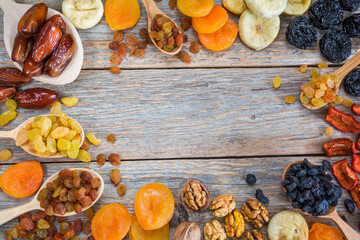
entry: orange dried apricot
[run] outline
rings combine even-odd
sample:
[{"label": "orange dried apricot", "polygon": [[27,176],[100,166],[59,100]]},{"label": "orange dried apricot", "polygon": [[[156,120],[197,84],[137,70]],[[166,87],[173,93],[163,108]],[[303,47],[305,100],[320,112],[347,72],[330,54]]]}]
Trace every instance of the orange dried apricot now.
[{"label": "orange dried apricot", "polygon": [[135,214],[133,214],[132,219],[132,221],[129,233],[129,239],[132,240],[159,240],[159,239],[163,240],[167,240],[170,238],[169,223],[162,227],[162,228],[155,230],[145,230],[140,226],[138,222]]},{"label": "orange dried apricot", "polygon": [[230,47],[234,42],[237,37],[238,31],[238,27],[236,23],[229,19],[228,19],[225,25],[215,32],[213,33],[198,33],[199,39],[203,46],[209,50],[218,51],[224,50]]},{"label": "orange dried apricot", "polygon": [[193,17],[192,20],[192,25],[195,30],[199,33],[212,33],[218,30],[223,26],[225,25],[228,19],[228,14],[226,10],[222,7],[218,5],[215,5],[209,14],[203,17]]},{"label": "orange dried apricot", "polygon": [[139,5],[137,0],[106,0],[105,7],[105,17],[106,21],[111,29],[115,31],[130,28],[134,26],[137,23],[140,16],[140,10]]},{"label": "orange dried apricot", "polygon": [[311,228],[309,232],[309,240],[341,240],[343,239],[341,233],[334,227],[330,226],[320,223],[314,223]]},{"label": "orange dried apricot", "polygon": [[175,206],[174,198],[171,192],[165,185],[158,183],[153,183],[147,185],[143,187],[136,193],[134,207],[138,222],[144,230],[154,230],[159,229],[166,225],[171,219],[173,215],[174,211],[174,204]]},{"label": "orange dried apricot", "polygon": [[43,176],[43,170],[39,162],[33,161],[25,161],[27,162],[22,162],[15,165],[6,170],[0,177],[0,188],[6,193],[10,196],[16,198],[23,198],[28,197],[36,193],[40,186],[42,182]]},{"label": "orange dried apricot", "polygon": [[99,240],[120,240],[124,238],[127,234],[129,230],[131,225],[132,217],[128,211],[123,205],[115,203],[111,203],[103,207],[97,212],[92,221],[91,229],[94,239]]},{"label": "orange dried apricot", "polygon": [[192,17],[202,17],[208,15],[212,9],[214,5],[214,4],[213,0],[177,0],[177,6],[180,11],[185,15]]}]

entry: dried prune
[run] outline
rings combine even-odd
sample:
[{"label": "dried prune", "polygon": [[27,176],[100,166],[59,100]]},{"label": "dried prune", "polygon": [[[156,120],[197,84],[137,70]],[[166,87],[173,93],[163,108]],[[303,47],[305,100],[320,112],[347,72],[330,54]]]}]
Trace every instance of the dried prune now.
[{"label": "dried prune", "polygon": [[255,184],[257,180],[256,179],[255,175],[251,174],[248,174],[246,180],[246,182],[250,185]]},{"label": "dried prune", "polygon": [[350,199],[346,199],[344,202],[346,208],[348,212],[353,213],[354,213],[355,209],[355,205],[354,201]]},{"label": "dried prune", "polygon": [[353,96],[359,97],[360,95],[360,69],[358,69],[351,71],[346,77],[344,83],[344,88],[346,92]]},{"label": "dried prune", "polygon": [[348,34],[351,38],[360,38],[360,14],[355,14],[347,18],[343,21],[343,29],[347,35]]},{"label": "dried prune", "polygon": [[260,202],[265,203],[269,203],[270,201],[264,194],[262,190],[261,189],[257,189],[256,192],[256,197]]},{"label": "dried prune", "polygon": [[343,10],[352,12],[357,10],[358,8],[359,10],[360,5],[360,1],[358,0],[339,0],[339,2]]},{"label": "dried prune", "polygon": [[352,46],[350,37],[343,31],[339,30],[331,30],[325,34],[320,41],[320,49],[322,56],[323,56],[328,60],[333,63],[339,63],[343,61],[349,57],[351,53],[351,48]]},{"label": "dried prune", "polygon": [[314,27],[308,19],[304,16],[300,16],[292,21],[288,26],[286,33],[286,37],[288,42],[292,45],[298,48],[303,49],[308,49],[314,47],[316,43],[317,39],[317,33]]},{"label": "dried prune", "polygon": [[311,7],[309,11],[309,18],[312,23],[318,28],[322,30],[330,29],[335,28],[342,22],[344,12],[340,5],[341,4],[334,0],[318,0],[318,1],[314,3]]}]

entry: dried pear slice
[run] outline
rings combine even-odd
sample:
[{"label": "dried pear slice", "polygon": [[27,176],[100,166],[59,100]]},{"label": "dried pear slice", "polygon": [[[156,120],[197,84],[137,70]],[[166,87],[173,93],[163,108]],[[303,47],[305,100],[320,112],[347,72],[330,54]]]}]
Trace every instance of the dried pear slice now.
[{"label": "dried pear slice", "polygon": [[248,8],[253,13],[258,16],[269,18],[276,16],[279,16],[285,9],[287,4],[287,0],[245,0],[245,2]]},{"label": "dried pear slice", "polygon": [[307,11],[310,6],[311,2],[311,0],[287,0],[287,4],[285,9],[284,12],[285,14],[290,15],[298,16],[302,15]]},{"label": "dried pear slice", "polygon": [[240,15],[241,14],[247,9],[246,2],[245,4],[244,0],[222,0],[223,6],[229,11],[234,14]]},{"label": "dried pear slice", "polygon": [[268,225],[268,232],[269,240],[293,239],[308,239],[309,231],[307,223],[303,216],[297,212],[293,211],[286,210],[278,213],[272,217]]}]

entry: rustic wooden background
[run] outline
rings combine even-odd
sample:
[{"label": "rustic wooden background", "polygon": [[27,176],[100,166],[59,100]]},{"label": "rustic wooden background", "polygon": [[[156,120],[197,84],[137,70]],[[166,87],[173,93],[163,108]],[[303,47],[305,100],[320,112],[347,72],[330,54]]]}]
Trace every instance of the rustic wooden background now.
[{"label": "rustic wooden background", "polygon": [[[64,107],[64,111],[70,116],[79,120],[87,132],[93,132],[104,141],[99,147],[92,146],[90,150],[93,160],[89,165],[68,159],[41,159],[26,154],[10,140],[0,140],[0,150],[8,147],[13,153],[13,159],[0,163],[0,174],[14,163],[27,160],[41,161],[45,172],[45,178],[66,167],[81,167],[88,166],[100,173],[106,181],[105,192],[95,209],[111,202],[117,202],[125,205],[132,212],[135,193],[141,186],[153,182],[164,183],[171,189],[177,201],[182,186],[188,177],[198,178],[206,184],[213,196],[225,193],[233,194],[239,209],[247,198],[253,197],[257,188],[261,188],[271,201],[267,206],[272,215],[279,211],[291,208],[280,186],[282,171],[289,162],[305,158],[318,163],[325,159],[322,144],[330,139],[345,136],[355,139],[355,135],[336,132],[333,137],[326,136],[324,132],[329,125],[323,121],[327,110],[310,111],[303,108],[298,100],[300,85],[309,80],[309,71],[299,74],[298,67],[303,64],[309,65],[309,69],[316,69],[317,64],[326,60],[320,55],[318,46],[306,51],[297,49],[286,42],[285,35],[287,25],[294,17],[281,16],[281,29],[277,38],[271,46],[264,50],[257,52],[246,47],[238,37],[232,47],[222,52],[210,52],[201,46],[199,54],[190,54],[193,60],[189,66],[175,58],[160,54],[154,46],[148,46],[146,56],[139,58],[125,57],[121,65],[122,75],[114,75],[108,71],[110,65],[109,58],[112,52],[107,48],[113,34],[104,19],[94,28],[79,31],[84,47],[84,63],[82,72],[76,81],[66,86],[51,86],[34,81],[22,89],[38,86],[49,88],[59,92],[60,96],[74,96],[80,99],[79,104],[71,108]],[[122,183],[128,185],[125,197],[119,197],[109,179],[109,174],[113,166],[108,163],[100,168],[95,162],[98,153],[109,154],[113,152],[121,153],[123,160],[120,167],[123,177]],[[48,109],[35,111],[20,109],[17,118],[0,130],[10,130],[31,116],[47,113]],[[352,215],[345,211],[343,200],[350,197],[344,190],[344,195],[340,201],[338,209],[340,215],[345,215],[352,227],[357,228],[360,219],[358,210]],[[0,67],[13,66],[6,52],[3,40],[3,21],[0,26]],[[29,199],[13,199],[0,192],[0,208],[8,208],[29,201]],[[132,34],[138,37],[139,29],[148,25],[144,7],[141,2],[141,18],[134,28],[125,30],[125,34]],[[177,9],[170,11],[167,0],[156,4],[179,24],[184,16]],[[190,220],[196,221],[201,227],[214,217],[208,212],[189,216]],[[244,180],[248,173],[256,174],[258,181],[255,186],[248,186]],[[191,29],[187,31],[190,41],[183,46],[187,51],[191,41],[198,41],[196,33]],[[50,7],[60,11],[62,0],[45,0]],[[272,79],[277,76],[282,77],[283,81],[279,89],[272,88]],[[295,104],[285,104],[284,97],[291,94],[298,99]],[[105,139],[110,132],[117,136],[116,144],[108,143]],[[359,50],[360,40],[353,39],[353,55]],[[15,220],[0,227],[1,232],[16,224]],[[330,223],[329,221],[306,217],[310,224],[315,221]],[[334,71],[339,65],[332,65],[322,73]],[[230,18],[237,22],[239,17],[229,13]],[[35,3],[40,1],[26,0],[18,3]],[[340,88],[340,94],[349,97],[344,91]],[[5,111],[5,105],[1,104],[0,111]],[[327,159],[333,162],[342,158]],[[266,226],[261,230],[266,234]],[[170,230],[175,229],[175,222]]]}]

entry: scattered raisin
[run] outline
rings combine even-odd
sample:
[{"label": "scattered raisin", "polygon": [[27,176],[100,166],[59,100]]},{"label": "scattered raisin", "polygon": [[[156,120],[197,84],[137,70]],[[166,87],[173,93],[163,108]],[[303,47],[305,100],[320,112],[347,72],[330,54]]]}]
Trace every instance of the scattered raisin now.
[{"label": "scattered raisin", "polygon": [[116,142],[116,138],[114,134],[111,134],[107,136],[107,141],[111,143],[115,143]]},{"label": "scattered raisin", "polygon": [[127,45],[124,43],[120,43],[119,47],[118,48],[118,56],[121,58],[125,56],[127,52]]},{"label": "scattered raisin", "polygon": [[307,65],[301,65],[299,68],[299,72],[303,73],[304,71],[305,73],[307,69]]},{"label": "scattered raisin", "polygon": [[110,178],[112,182],[116,185],[120,183],[121,179],[121,173],[119,169],[112,169],[110,173]]},{"label": "scattered raisin", "polygon": [[110,42],[108,47],[110,48],[108,49],[114,50],[118,50],[119,46],[119,43],[117,42],[111,41],[113,42]]},{"label": "scattered raisin", "polygon": [[40,219],[44,219],[46,216],[45,212],[41,210],[37,210],[39,211],[36,211],[32,214],[31,219],[36,222],[40,220]]},{"label": "scattered raisin", "polygon": [[139,57],[144,56],[146,52],[144,51],[146,50],[142,49],[138,48],[139,49],[135,49],[133,53],[133,54],[135,57]]},{"label": "scattered raisin", "polygon": [[94,216],[94,212],[92,208],[91,207],[86,210],[84,212],[87,218],[87,219],[91,221],[92,220]]},{"label": "scattered raisin", "polygon": [[114,54],[111,54],[110,58],[110,62],[113,64],[117,65],[121,64],[122,60],[121,57],[119,57],[116,53],[112,53]]},{"label": "scattered raisin", "polygon": [[355,204],[353,200],[351,199],[345,199],[344,203],[346,208],[348,212],[353,213],[354,213],[355,209]]},{"label": "scattered raisin", "polygon": [[132,46],[129,51],[129,54],[133,54],[136,49],[136,46]]},{"label": "scattered raisin", "polygon": [[187,43],[188,41],[188,36],[185,34],[183,34],[183,43]]},{"label": "scattered raisin", "polygon": [[282,80],[281,77],[275,77],[273,80],[273,87],[275,88],[279,88],[281,84]]},{"label": "scattered raisin", "polygon": [[198,53],[199,51],[199,43],[196,41],[192,41],[190,45],[189,49],[191,53]]},{"label": "scattered raisin", "polygon": [[291,96],[286,96],[284,102],[285,100],[285,102],[290,104],[295,102],[296,101],[295,97]]},{"label": "scattered raisin", "polygon": [[120,74],[121,72],[120,68],[116,66],[111,66],[109,70],[111,70],[109,71],[115,74]]},{"label": "scattered raisin", "polygon": [[145,28],[141,28],[139,31],[140,38],[141,38],[145,40],[147,40],[148,36],[148,30]]},{"label": "scattered raisin", "polygon": [[86,221],[83,225],[83,226],[82,230],[84,234],[90,234],[91,232],[91,223],[90,221]]},{"label": "scattered raisin", "polygon": [[332,127],[328,127],[325,132],[326,135],[328,136],[332,136],[334,133],[334,129]]},{"label": "scattered raisin", "polygon": [[262,190],[261,189],[257,189],[256,192],[256,197],[260,202],[265,203],[265,204],[270,202],[270,200],[264,195]]},{"label": "scattered raisin", "polygon": [[246,180],[246,182],[250,185],[251,185],[255,184],[257,180],[255,176],[256,175],[250,174],[248,174]]},{"label": "scattered raisin", "polygon": [[179,59],[183,62],[187,64],[189,64],[191,62],[191,58],[189,54],[185,51],[180,51],[178,55]]},{"label": "scattered raisin", "polygon": [[137,42],[138,44],[138,39],[133,35],[127,35],[126,37],[126,41],[128,45],[132,46],[136,46]]},{"label": "scattered raisin", "polygon": [[97,157],[97,164],[101,166],[105,164],[106,160],[106,158],[104,154],[99,154]]},{"label": "scattered raisin", "polygon": [[122,30],[118,30],[120,31],[115,32],[113,36],[113,41],[116,42],[121,42],[123,40],[124,36],[124,32]]},{"label": "scattered raisin", "polygon": [[174,10],[177,4],[177,0],[169,0],[169,8],[172,10]]},{"label": "scattered raisin", "polygon": [[182,21],[182,27],[184,31],[188,30],[191,26],[191,21],[192,21],[190,17],[185,17]]},{"label": "scattered raisin", "polygon": [[146,41],[139,41],[136,46],[138,48],[136,49],[141,49],[145,50],[147,48],[147,44]]},{"label": "scattered raisin", "polygon": [[126,185],[122,184],[119,184],[117,187],[117,191],[120,196],[121,196],[125,195],[126,191]]},{"label": "scattered raisin", "polygon": [[81,147],[81,148],[87,151],[87,149],[88,151],[90,147],[90,143],[86,140],[85,139]]},{"label": "scattered raisin", "polygon": [[75,236],[76,235],[79,235],[82,231],[83,222],[79,219],[75,220],[74,221],[71,226],[71,227],[74,231]]},{"label": "scattered raisin", "polygon": [[115,153],[111,153],[108,158],[109,161],[112,165],[117,166],[121,163],[121,156],[119,154]]}]

